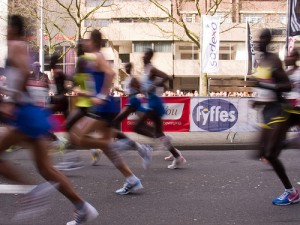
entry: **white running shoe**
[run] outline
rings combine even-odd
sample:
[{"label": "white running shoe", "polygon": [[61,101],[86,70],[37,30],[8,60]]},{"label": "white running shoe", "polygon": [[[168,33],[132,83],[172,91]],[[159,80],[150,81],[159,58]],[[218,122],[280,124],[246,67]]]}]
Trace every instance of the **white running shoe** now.
[{"label": "white running shoe", "polygon": [[138,178],[134,184],[130,184],[129,182],[125,182],[124,186],[121,188],[115,191],[116,194],[122,195],[126,195],[132,192],[133,191],[135,191],[143,188],[143,186],[140,180]]},{"label": "white running shoe", "polygon": [[179,166],[185,164],[186,162],[186,160],[182,155],[180,156],[179,157],[174,159],[170,165],[167,167],[170,169],[175,169],[179,167]]},{"label": "white running shoe", "polygon": [[91,205],[87,202],[85,202],[82,210],[76,210],[74,211],[75,215],[74,216],[74,220],[67,223],[66,225],[81,225],[85,223],[93,220],[97,218],[99,214],[97,210]]},{"label": "white running shoe", "polygon": [[46,182],[36,186],[36,187],[27,193],[25,195],[22,199],[21,204],[21,210],[13,217],[13,221],[19,222],[30,219],[45,214],[48,209],[49,209],[50,199],[51,195],[56,191],[56,184],[54,185],[48,182]]},{"label": "white running shoe", "polygon": [[55,168],[60,171],[68,171],[80,169],[84,167],[84,165],[82,161],[68,161],[64,162],[61,162],[55,165],[54,164],[54,168]]},{"label": "white running shoe", "polygon": [[[171,154],[163,159],[166,161],[173,161],[174,160],[174,156]],[[175,149],[178,153],[181,157],[182,156],[181,152],[177,149]]]},{"label": "white running shoe", "polygon": [[90,149],[90,151],[92,155],[92,166],[98,165],[97,164],[99,161],[101,157],[103,152],[99,149]]},{"label": "white running shoe", "polygon": [[166,161],[173,161],[174,159],[173,155],[171,154],[163,159]]}]

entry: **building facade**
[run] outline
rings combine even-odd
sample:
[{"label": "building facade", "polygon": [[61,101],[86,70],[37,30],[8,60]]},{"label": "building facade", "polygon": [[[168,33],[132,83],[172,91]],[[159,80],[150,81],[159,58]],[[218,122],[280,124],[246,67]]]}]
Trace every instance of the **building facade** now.
[{"label": "building facade", "polygon": [[[237,77],[244,78],[247,68],[246,29],[246,22],[250,22],[250,27],[255,41],[258,31],[263,28],[270,28],[274,36],[274,42],[271,47],[273,51],[278,53],[283,59],[285,48],[287,13],[287,0],[223,0],[219,6],[215,9],[212,0],[202,0],[198,8],[194,1],[162,0],[156,1],[159,5],[154,4],[147,0],[109,0],[104,3],[117,6],[112,10],[105,8],[100,8],[94,16],[85,21],[83,26],[88,27],[99,28],[107,41],[106,46],[103,50],[109,60],[113,63],[114,67],[119,73],[117,85],[121,85],[123,78],[123,71],[124,63],[129,62],[134,63],[136,76],[142,74],[142,54],[146,48],[153,48],[156,53],[153,61],[156,66],[174,78],[171,88],[189,91],[198,90],[199,86],[200,62],[200,48],[190,40],[184,30],[170,19],[170,15],[179,21],[180,17],[189,30],[189,31],[199,35],[199,41],[201,41],[201,19],[198,13],[207,14],[211,8],[221,19],[219,66],[219,71],[208,75],[208,77]],[[94,0],[85,0],[85,7],[91,8],[104,1]],[[183,2],[180,6],[177,2]]]}]

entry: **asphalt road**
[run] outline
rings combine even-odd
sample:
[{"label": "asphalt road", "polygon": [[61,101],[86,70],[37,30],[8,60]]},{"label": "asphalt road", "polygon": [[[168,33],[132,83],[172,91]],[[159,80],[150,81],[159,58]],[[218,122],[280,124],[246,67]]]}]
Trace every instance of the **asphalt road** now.
[{"label": "asphalt road", "polygon": [[[108,160],[103,156],[98,166],[90,166],[90,157],[87,151],[80,151],[86,165],[83,169],[65,173],[78,191],[85,198],[99,210],[100,214],[98,219],[88,224],[99,225],[229,225],[300,225],[300,204],[285,206],[275,206],[271,204],[273,198],[283,193],[283,187],[270,167],[256,160],[250,159],[250,150],[244,151],[236,150],[234,151],[183,151],[188,162],[182,169],[170,170],[165,167],[169,164],[162,159],[168,154],[164,152],[154,152],[152,167],[148,170],[144,170],[141,166],[141,162],[136,152],[129,152],[123,155],[137,176],[141,178],[144,189],[136,193],[125,196],[118,196],[113,192],[123,184],[124,179]],[[59,193],[54,193],[48,214],[19,224],[34,225],[63,225],[72,219],[72,204]],[[21,194],[1,194],[0,215],[0,225],[16,224],[9,219],[16,213]],[[26,151],[21,151],[14,153],[9,153],[8,158],[12,159],[16,167],[20,168],[25,175],[30,177],[38,183],[43,181],[34,168]],[[287,150],[281,155],[293,184],[300,189],[297,183],[300,179],[300,152],[296,150]],[[61,156],[54,155],[54,162],[61,160]],[[0,177],[0,184],[10,183]]]}]

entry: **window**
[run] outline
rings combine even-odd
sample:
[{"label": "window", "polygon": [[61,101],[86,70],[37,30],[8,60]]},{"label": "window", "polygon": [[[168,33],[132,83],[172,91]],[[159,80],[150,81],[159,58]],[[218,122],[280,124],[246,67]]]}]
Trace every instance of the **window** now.
[{"label": "window", "polygon": [[172,42],[167,42],[168,41],[164,42],[154,42],[154,51],[157,52],[171,52],[172,50]]},{"label": "window", "polygon": [[134,42],[134,52],[143,52],[148,48],[154,49],[155,52],[171,52],[172,50],[172,42],[168,41],[158,41],[156,42]]},{"label": "window", "polygon": [[259,14],[246,14],[242,15],[242,22],[245,23],[247,22],[252,23],[257,23],[264,22],[264,16]]},{"label": "window", "polygon": [[185,22],[190,23],[194,23],[195,21],[195,15],[193,14],[186,14],[184,15],[185,21]]},{"label": "window", "polygon": [[85,20],[85,27],[109,27],[107,26],[111,23],[110,19],[87,19],[89,20]]},{"label": "window", "polygon": [[85,6],[88,7],[96,7],[103,4],[103,6],[107,6],[112,5],[113,1],[114,0],[86,0],[85,2]]},{"label": "window", "polygon": [[285,36],[286,34],[286,29],[271,29],[271,34],[274,36]]},{"label": "window", "polygon": [[287,17],[285,16],[279,16],[279,22],[286,25],[287,23]]},{"label": "window", "polygon": [[220,53],[219,56],[219,60],[230,60],[230,54],[222,53]]},{"label": "window", "polygon": [[134,45],[134,52],[146,52],[144,51],[148,48],[152,48],[152,43],[150,42],[135,42],[133,43]]},{"label": "window", "polygon": [[119,54],[119,57],[122,63],[129,63],[130,61],[130,54]]},{"label": "window", "polygon": [[232,18],[230,13],[226,12],[217,12],[213,15],[215,16],[219,16],[220,17],[220,21],[223,22],[228,23],[232,23]]},{"label": "window", "polygon": [[189,53],[181,53],[181,60],[197,60],[198,59],[198,55],[196,52],[195,54]]},{"label": "window", "polygon": [[194,46],[190,45],[188,46],[179,46],[178,49],[181,50],[198,50],[198,48],[195,44]]}]

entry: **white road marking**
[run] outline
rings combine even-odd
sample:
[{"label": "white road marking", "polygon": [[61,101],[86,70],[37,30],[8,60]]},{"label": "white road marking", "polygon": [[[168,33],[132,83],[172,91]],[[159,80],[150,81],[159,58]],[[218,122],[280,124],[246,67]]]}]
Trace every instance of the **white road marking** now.
[{"label": "white road marking", "polygon": [[35,185],[15,185],[5,184],[1,184],[0,187],[0,194],[24,194],[30,191],[37,186]]}]

